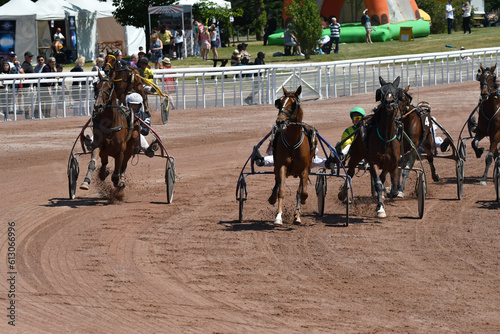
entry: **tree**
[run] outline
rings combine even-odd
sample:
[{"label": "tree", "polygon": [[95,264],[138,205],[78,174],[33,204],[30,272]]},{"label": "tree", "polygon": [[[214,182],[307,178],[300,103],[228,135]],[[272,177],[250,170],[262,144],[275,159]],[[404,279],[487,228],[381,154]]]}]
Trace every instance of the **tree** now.
[{"label": "tree", "polygon": [[[148,8],[152,6],[168,6],[173,4],[176,0],[146,0],[142,1],[134,0],[113,0],[113,5],[117,8],[113,13],[115,18],[120,24],[133,26],[144,29],[146,34],[146,41],[150,41],[149,21]],[[146,43],[146,50],[149,50],[149,43]]]},{"label": "tree", "polygon": [[314,0],[293,0],[291,5],[287,6],[287,14],[293,17],[291,24],[291,31],[298,41],[302,51],[305,55],[305,59],[309,59],[312,52],[317,45],[322,35],[321,19],[318,7]]}]

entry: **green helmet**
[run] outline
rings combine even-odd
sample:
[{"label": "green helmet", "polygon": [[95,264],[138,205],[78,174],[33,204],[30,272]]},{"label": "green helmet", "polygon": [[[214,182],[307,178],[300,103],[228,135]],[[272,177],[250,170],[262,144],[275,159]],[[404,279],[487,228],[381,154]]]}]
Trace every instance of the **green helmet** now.
[{"label": "green helmet", "polygon": [[363,117],[367,116],[366,115],[364,109],[360,107],[357,107],[353,108],[350,112],[351,119],[354,115],[352,114],[359,114]]}]

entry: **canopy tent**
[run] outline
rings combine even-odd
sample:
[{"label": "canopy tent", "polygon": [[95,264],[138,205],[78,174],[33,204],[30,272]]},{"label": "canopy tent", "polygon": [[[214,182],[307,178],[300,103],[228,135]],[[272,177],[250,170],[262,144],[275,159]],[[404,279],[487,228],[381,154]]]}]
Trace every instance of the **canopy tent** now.
[{"label": "canopy tent", "polygon": [[[123,43],[123,50],[126,55],[128,49],[135,53],[139,46],[145,45],[145,35],[143,29],[132,27],[124,27],[118,24],[112,15],[114,8],[111,2],[100,2],[96,0],[79,1],[75,0],[40,0],[34,3],[29,0],[12,0],[0,8],[0,20],[8,20],[15,21],[15,44],[11,49],[22,55],[26,50],[36,54],[52,45],[51,21],[64,20],[68,25],[73,22],[76,29],[76,36],[70,35],[66,30],[66,44],[70,43],[71,39],[75,37],[77,55],[86,57],[87,61],[96,58],[98,41],[109,41],[108,37],[115,41],[120,39]],[[74,16],[74,22],[68,19]]]}]

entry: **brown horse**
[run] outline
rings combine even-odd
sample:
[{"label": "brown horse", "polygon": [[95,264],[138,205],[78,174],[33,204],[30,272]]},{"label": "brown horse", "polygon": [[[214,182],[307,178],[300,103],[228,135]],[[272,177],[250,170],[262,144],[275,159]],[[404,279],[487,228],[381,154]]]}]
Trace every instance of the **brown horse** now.
[{"label": "brown horse", "polygon": [[105,64],[104,71],[113,81],[117,98],[121,104],[125,104],[125,100],[127,95],[133,92],[137,92],[143,97],[143,101],[145,105],[145,109],[148,110],[146,94],[144,88],[142,79],[139,77],[140,73],[137,69],[131,66],[121,67],[120,63],[117,58],[117,54],[108,53],[105,59]]},{"label": "brown horse", "polygon": [[[362,119],[359,131],[352,143],[350,150],[350,157],[348,163],[348,175],[352,177],[359,163],[364,158],[369,164],[372,183],[377,194],[377,198],[378,204],[376,209],[378,218],[385,218],[386,214],[383,202],[384,184],[387,174],[390,173],[391,183],[391,190],[388,195],[391,197],[396,197],[398,193],[397,187],[398,173],[398,167],[400,160],[401,145],[400,142],[401,130],[396,120],[400,113],[400,102],[402,98],[402,90],[399,86],[400,78],[396,78],[394,82],[390,83],[386,83],[382,77],[379,78],[381,86],[376,92],[376,101],[380,101],[379,106],[374,109],[374,114],[366,117]],[[345,200],[347,189],[343,188],[338,194],[339,200]]]},{"label": "brown horse", "polygon": [[125,187],[125,179],[124,174],[129,160],[137,144],[137,139],[139,136],[139,127],[132,112],[127,108],[122,105],[117,105],[117,98],[114,83],[109,77],[103,77],[99,74],[100,81],[97,84],[97,92],[98,92],[94,106],[92,118],[93,128],[92,156],[88,166],[88,172],[79,189],[88,190],[91,180],[93,172],[96,167],[97,154],[99,154],[102,165],[99,172],[99,178],[104,181],[109,173],[106,169],[109,155],[115,159],[115,167],[112,176],[113,185],[121,190]]},{"label": "brown horse", "polygon": [[498,90],[498,84],[495,72],[496,68],[496,64],[492,67],[484,68],[481,63],[478,72],[477,79],[480,83],[481,96],[479,104],[477,131],[471,144],[476,154],[476,158],[480,158],[485,148],[479,148],[478,144],[480,140],[487,136],[489,137],[490,141],[489,151],[486,157],[486,163],[485,170],[480,182],[481,184],[486,185],[488,169],[493,161],[498,155],[498,144],[500,140],[500,94]]},{"label": "brown horse", "polygon": [[405,136],[403,139],[403,150],[404,150],[400,164],[402,168],[400,174],[400,180],[398,197],[404,197],[405,182],[409,175],[409,170],[406,168],[412,168],[416,158],[416,153],[413,148],[421,148],[425,151],[431,170],[432,177],[435,182],[439,181],[440,177],[433,163],[436,150],[434,132],[432,128],[431,107],[427,102],[419,102],[416,107],[411,104],[412,96],[408,93],[410,86],[407,86],[403,91],[402,100],[400,104],[402,115],[403,129],[410,139],[414,146],[412,146]]},{"label": "brown horse", "polygon": [[308,195],[307,188],[307,183],[314,153],[316,146],[315,133],[314,128],[306,124],[302,123],[303,113],[299,97],[301,93],[301,86],[295,91],[288,91],[283,87],[284,96],[275,101],[275,105],[279,111],[276,121],[275,132],[273,140],[273,151],[275,182],[271,195],[268,200],[273,206],[278,198],[278,212],[274,224],[282,225],[282,208],[285,191],[285,179],[289,176],[299,177],[300,181],[296,197],[297,202],[294,218],[294,224],[301,224],[301,204],[305,204]]}]

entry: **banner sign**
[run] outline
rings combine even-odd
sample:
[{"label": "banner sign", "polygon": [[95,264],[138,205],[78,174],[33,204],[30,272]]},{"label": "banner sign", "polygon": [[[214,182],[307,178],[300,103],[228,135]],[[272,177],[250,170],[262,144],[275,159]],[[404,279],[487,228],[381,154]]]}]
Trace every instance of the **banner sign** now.
[{"label": "banner sign", "polygon": [[15,51],[15,42],[16,20],[0,20],[0,56],[6,56],[11,51]]}]

